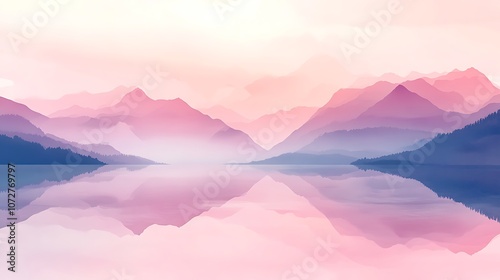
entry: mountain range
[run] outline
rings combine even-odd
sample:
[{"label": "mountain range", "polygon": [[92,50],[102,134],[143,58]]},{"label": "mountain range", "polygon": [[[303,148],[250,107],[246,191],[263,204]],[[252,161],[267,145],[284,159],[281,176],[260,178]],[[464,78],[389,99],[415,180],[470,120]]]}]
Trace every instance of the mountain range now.
[{"label": "mountain range", "polygon": [[361,159],[353,163],[359,165],[406,165],[410,166],[419,165],[472,165],[476,166],[485,165],[500,165],[500,149],[498,149],[498,144],[500,140],[500,110],[487,117],[454,132],[437,136],[422,147],[418,149],[381,157],[370,159]]},{"label": "mountain range", "polygon": [[[366,87],[340,89],[331,94],[331,98],[320,108],[302,106],[285,110],[279,110],[250,119],[229,108],[218,105],[211,108],[197,110],[179,98],[170,100],[152,99],[140,88],[118,87],[110,91],[98,94],[84,92],[65,96],[56,100],[46,100],[35,98],[23,100],[27,105],[0,96],[0,134],[6,137],[38,144],[44,149],[67,149],[82,156],[87,156],[108,164],[196,163],[261,162],[280,164],[294,163],[321,164],[345,161],[368,157],[377,157],[419,148],[439,133],[451,133],[484,118],[500,109],[500,91],[478,70],[471,68],[463,71],[456,70],[445,74],[432,74],[427,76],[416,73],[410,79],[386,74]],[[351,78],[334,61],[317,58],[307,62],[294,73],[281,77],[270,77],[248,84],[247,89],[258,103],[264,102],[265,96],[280,89],[295,95],[304,90],[312,92],[316,89],[327,90],[335,86],[327,84],[328,74],[316,78],[312,69],[323,68],[330,73],[334,70]],[[363,84],[371,79],[366,79],[355,84]]]},{"label": "mountain range", "polygon": [[[32,132],[27,135],[20,135],[23,131],[15,131],[17,135],[33,139],[33,136],[48,136],[52,139],[63,139],[78,146],[84,146],[113,147],[111,154],[102,154],[108,159],[108,163],[150,163],[211,162],[224,163],[222,162],[252,160],[255,154],[264,150],[244,133],[227,126],[223,121],[211,118],[194,109],[180,99],[168,100],[151,100],[141,89],[135,89],[125,95],[114,105],[96,109],[88,108],[89,116],[48,117],[33,111],[26,106],[7,99],[2,99],[0,105],[0,115],[14,114],[25,119],[23,127],[27,127],[32,124]],[[10,120],[3,118],[2,127],[8,128]],[[49,143],[48,138],[39,138],[40,143]],[[140,156],[149,159],[133,158],[123,154]],[[115,156],[122,156],[121,160]],[[13,131],[4,131],[11,134]],[[79,149],[72,146],[73,150]]]},{"label": "mountain range", "polygon": [[[322,107],[301,127],[295,131],[284,141],[277,145],[266,154],[266,158],[275,157],[287,153],[339,153],[345,155],[355,155],[359,157],[367,157],[386,154],[387,148],[398,147],[407,148],[423,140],[431,138],[437,133],[452,132],[478,120],[486,116],[500,107],[496,101],[500,93],[484,75],[475,69],[471,68],[464,71],[458,71],[430,78],[421,78],[396,84],[384,81],[380,81],[366,88],[354,89],[342,89],[333,95],[329,102]],[[365,143],[366,146],[350,147],[344,151],[335,141],[325,141],[325,135],[339,131],[358,131],[365,130],[375,133],[372,138],[378,138],[378,141],[387,141],[388,145],[383,149],[375,150],[371,148],[381,145]],[[385,137],[374,128],[385,128],[400,129],[401,135],[411,136],[408,131],[418,131],[414,138],[410,137]],[[434,88],[432,84],[438,81],[458,81],[454,84],[452,83],[446,88]],[[440,96],[431,98],[439,103],[439,107],[424,97],[432,94]],[[469,88],[475,90],[467,91],[462,89],[464,80]],[[462,108],[454,111],[448,108]],[[352,140],[357,137],[352,134]],[[479,101],[474,104],[475,99]]]}]

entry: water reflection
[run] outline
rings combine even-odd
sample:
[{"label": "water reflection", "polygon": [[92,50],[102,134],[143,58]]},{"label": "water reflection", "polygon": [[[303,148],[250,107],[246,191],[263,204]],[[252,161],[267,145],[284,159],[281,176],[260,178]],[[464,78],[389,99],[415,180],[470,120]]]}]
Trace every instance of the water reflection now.
[{"label": "water reflection", "polygon": [[[79,165],[70,167],[58,165],[17,165],[15,171],[16,206],[17,209],[22,209],[28,205],[34,200],[42,195],[48,188],[65,182],[69,182],[76,178],[89,176],[93,173],[97,172],[103,166],[99,165]],[[6,182],[4,183],[0,183],[0,193],[5,194],[8,185],[7,182],[7,165],[2,165],[3,172],[0,172],[0,182]],[[0,202],[0,210],[6,210],[7,206],[6,199]],[[21,215],[18,218],[23,221],[28,216]],[[0,216],[1,217],[5,216],[5,212],[1,211]],[[40,208],[41,210],[46,208]]]},{"label": "water reflection", "polygon": [[500,167],[496,166],[420,166],[409,169],[402,166],[396,166],[381,165],[377,166],[360,166],[361,169],[368,170],[375,170],[399,176],[403,178],[408,178],[417,180],[433,191],[441,197],[450,198],[497,221],[500,219],[500,180],[499,182]]},{"label": "water reflection", "polygon": [[[45,182],[19,187],[18,198],[26,201],[19,209],[19,229],[23,236],[19,253],[22,263],[31,265],[19,274],[22,279],[70,279],[72,275],[79,275],[81,279],[111,279],[113,271],[124,267],[137,279],[282,279],[291,268],[312,256],[319,243],[328,242],[329,257],[322,260],[320,268],[311,272],[309,279],[440,279],[471,272],[473,276],[465,279],[497,279],[485,277],[475,277],[478,270],[487,276],[498,275],[498,266],[489,260],[500,258],[500,224],[487,218],[448,198],[453,191],[446,187],[430,189],[435,179],[427,172],[430,181],[406,179],[372,170],[362,170],[352,166],[257,166],[149,166],[145,167],[105,166],[89,173],[81,173],[65,181]],[[484,195],[494,195],[494,184],[488,185],[485,173],[478,173],[484,184],[478,187]],[[472,197],[479,203],[481,196],[464,191],[455,199]],[[0,236],[6,236],[8,230],[2,225]],[[454,171],[440,171],[439,174],[455,175]],[[428,277],[428,271],[435,271],[434,277]],[[418,263],[429,269],[424,270],[414,264]],[[467,182],[465,176],[456,181]],[[397,178],[401,179],[395,184],[389,184]],[[43,178],[39,171],[34,177]]]},{"label": "water reflection", "polygon": [[[16,165],[16,188],[22,188],[28,186],[32,186],[34,187],[39,186],[44,182],[55,182],[68,181],[77,176],[84,174],[90,174],[103,166],[101,165],[77,165],[73,166],[53,165]],[[7,165],[1,165],[0,169],[4,172],[0,172],[0,182],[8,182],[7,181]],[[0,191],[6,191],[7,187],[5,183],[0,184]]]}]

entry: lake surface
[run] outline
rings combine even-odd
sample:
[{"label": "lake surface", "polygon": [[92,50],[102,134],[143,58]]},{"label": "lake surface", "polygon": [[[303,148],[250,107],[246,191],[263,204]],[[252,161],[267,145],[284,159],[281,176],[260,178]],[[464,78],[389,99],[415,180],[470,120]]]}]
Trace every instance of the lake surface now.
[{"label": "lake surface", "polygon": [[[78,279],[107,280],[194,279],[237,280],[288,279],[292,280],[313,279],[338,280],[351,279],[497,279],[500,274],[500,208],[498,176],[500,169],[495,167],[443,167],[421,168],[401,178],[398,170],[387,167],[380,171],[350,166],[155,166],[79,166],[62,173],[51,166],[17,166],[18,185],[16,194],[17,212],[17,273],[8,272],[5,261],[0,269],[0,279]],[[2,221],[0,250],[6,260],[8,230]],[[1,221],[7,220],[5,185],[1,185]],[[6,182],[5,174],[0,174],[0,180]]]}]

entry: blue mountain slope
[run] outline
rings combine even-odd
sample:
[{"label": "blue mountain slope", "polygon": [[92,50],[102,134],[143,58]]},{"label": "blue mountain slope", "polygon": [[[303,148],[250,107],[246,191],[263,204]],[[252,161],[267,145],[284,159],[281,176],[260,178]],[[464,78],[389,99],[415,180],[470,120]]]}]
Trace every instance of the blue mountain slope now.
[{"label": "blue mountain slope", "polygon": [[288,153],[279,156],[260,161],[256,161],[249,164],[254,165],[347,165],[356,159],[353,157],[337,154],[324,154],[320,155],[299,153]]},{"label": "blue mountain slope", "polygon": [[500,110],[485,118],[452,133],[440,135],[419,149],[371,159],[360,159],[352,164],[359,165],[399,165],[403,163],[411,165],[500,165]]},{"label": "blue mountain slope", "polygon": [[55,163],[59,164],[82,165],[103,165],[104,163],[94,158],[78,154],[66,149],[56,148],[45,148],[39,144],[26,141],[16,136],[12,138],[4,135],[0,135],[0,164],[5,164],[9,163],[18,164],[29,164],[36,165],[45,164],[49,165]]}]

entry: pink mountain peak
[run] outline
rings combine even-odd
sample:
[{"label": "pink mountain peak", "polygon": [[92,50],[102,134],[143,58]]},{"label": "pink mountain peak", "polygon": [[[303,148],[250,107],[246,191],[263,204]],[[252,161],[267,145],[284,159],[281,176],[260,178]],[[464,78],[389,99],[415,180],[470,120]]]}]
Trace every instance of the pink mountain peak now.
[{"label": "pink mountain peak", "polygon": [[158,99],[158,100],[151,99],[142,89],[137,88],[126,94],[117,105],[120,107],[128,107],[131,115],[138,117],[169,117],[174,116],[190,118],[198,116],[210,117],[206,116],[192,107],[190,105],[180,98],[176,98],[171,100]]},{"label": "pink mountain peak", "polygon": [[162,106],[166,108],[170,108],[171,110],[179,112],[179,113],[188,114],[202,115],[207,117],[211,119],[209,116],[207,116],[196,109],[192,107],[186,102],[183,99],[179,98],[174,98],[176,99],[166,100],[158,100],[155,102],[162,105]]},{"label": "pink mountain peak", "polygon": [[460,72],[467,75],[472,76],[482,75],[484,74],[477,69],[473,67],[469,67],[468,69],[462,71],[457,69],[454,71],[452,72]]},{"label": "pink mountain peak", "polygon": [[402,84],[411,84],[415,86],[427,88],[432,86],[428,81],[423,78],[418,78],[418,79],[407,81]]},{"label": "pink mountain peak", "polygon": [[486,78],[486,77],[482,72],[477,69],[473,67],[470,67],[469,69],[463,70],[456,69],[451,72],[447,74],[445,74],[437,78],[439,80],[444,79],[449,80],[453,79],[474,78]]},{"label": "pink mountain peak", "polygon": [[402,84],[411,91],[416,93],[422,97],[428,100],[441,109],[447,111],[451,111],[456,110],[455,104],[462,104],[464,101],[462,95],[456,92],[451,89],[447,91],[443,91],[431,85],[427,79],[422,78],[414,80],[407,81]]},{"label": "pink mountain peak", "polygon": [[153,101],[143,90],[139,88],[136,88],[131,91],[123,96],[120,102],[129,102],[129,100],[140,100],[141,102],[148,101]]},{"label": "pink mountain peak", "polygon": [[483,87],[492,92],[497,92],[498,90],[484,74],[474,68],[470,68],[464,71],[456,70],[447,74],[431,80],[432,85],[442,91],[449,92],[453,91],[458,93],[466,98],[474,95],[479,87]]},{"label": "pink mountain peak", "polygon": [[377,93],[386,93],[390,91],[395,84],[385,81],[379,81],[374,84],[364,88],[343,88],[334,93],[328,102],[320,111],[326,108],[332,108],[337,107],[355,99],[363,95],[372,97],[377,96],[378,98],[379,94]]},{"label": "pink mountain peak", "polygon": [[396,86],[396,87],[388,96],[388,97],[392,96],[397,95],[400,97],[403,95],[408,96],[415,96],[417,95],[406,88],[406,87],[400,84],[401,85]]},{"label": "pink mountain peak", "polygon": [[182,99],[180,98],[177,98],[170,100],[173,104],[179,105],[184,107],[188,107],[194,110],[194,108],[193,108],[186,102]]},{"label": "pink mountain peak", "polygon": [[363,115],[366,116],[391,117],[410,118],[422,117],[440,115],[444,112],[442,111],[428,100],[409,90],[404,85],[398,85],[390,94],[366,111]]},{"label": "pink mountain peak", "polygon": [[54,100],[59,101],[64,101],[71,102],[78,101],[79,98],[91,98],[97,96],[103,98],[106,96],[115,97],[121,94],[123,95],[124,92],[128,92],[134,90],[134,87],[132,87],[120,85],[114,88],[107,92],[94,92],[96,93],[86,91],[65,95],[57,99]]}]

